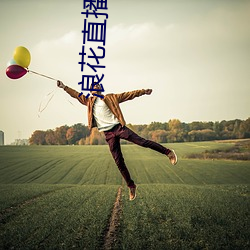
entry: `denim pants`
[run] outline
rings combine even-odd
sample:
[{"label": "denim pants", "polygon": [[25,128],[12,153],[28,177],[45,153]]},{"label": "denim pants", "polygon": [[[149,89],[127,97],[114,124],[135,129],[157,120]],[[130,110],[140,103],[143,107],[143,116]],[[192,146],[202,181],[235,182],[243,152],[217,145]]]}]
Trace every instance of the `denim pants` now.
[{"label": "denim pants", "polygon": [[117,166],[127,184],[128,187],[134,187],[135,185],[133,180],[131,179],[130,174],[127,168],[121,151],[120,140],[120,139],[124,139],[131,142],[143,147],[149,148],[158,152],[166,155],[172,151],[168,149],[157,143],[150,140],[147,140],[141,137],[125,126],[122,127],[120,123],[110,130],[108,131],[104,131],[104,133],[112,155]]}]

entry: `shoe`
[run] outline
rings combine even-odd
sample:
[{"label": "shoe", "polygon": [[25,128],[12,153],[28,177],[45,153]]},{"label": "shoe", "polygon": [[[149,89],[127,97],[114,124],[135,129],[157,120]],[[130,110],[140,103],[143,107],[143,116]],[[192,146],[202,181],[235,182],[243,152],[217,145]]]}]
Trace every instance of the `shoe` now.
[{"label": "shoe", "polygon": [[129,200],[132,201],[136,198],[136,185],[133,187],[129,187]]},{"label": "shoe", "polygon": [[176,165],[177,163],[177,156],[174,151],[175,150],[171,150],[171,152],[167,155],[172,165]]}]

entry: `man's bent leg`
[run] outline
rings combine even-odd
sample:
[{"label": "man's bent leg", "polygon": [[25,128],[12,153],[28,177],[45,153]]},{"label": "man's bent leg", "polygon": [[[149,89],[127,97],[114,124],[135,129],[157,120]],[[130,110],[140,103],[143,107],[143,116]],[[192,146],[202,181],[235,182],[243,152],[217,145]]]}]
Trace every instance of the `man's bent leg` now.
[{"label": "man's bent leg", "polygon": [[167,155],[171,152],[171,150],[165,147],[160,144],[150,140],[147,140],[141,137],[128,128],[124,126],[120,135],[120,138],[127,140],[136,144],[140,146],[152,149],[160,153]]},{"label": "man's bent leg", "polygon": [[127,184],[128,187],[134,187],[135,185],[133,180],[131,179],[130,174],[126,166],[121,150],[120,142],[120,138],[119,137],[111,136],[110,135],[111,132],[104,132],[105,136],[106,136],[106,140],[109,145],[110,151],[118,168]]}]

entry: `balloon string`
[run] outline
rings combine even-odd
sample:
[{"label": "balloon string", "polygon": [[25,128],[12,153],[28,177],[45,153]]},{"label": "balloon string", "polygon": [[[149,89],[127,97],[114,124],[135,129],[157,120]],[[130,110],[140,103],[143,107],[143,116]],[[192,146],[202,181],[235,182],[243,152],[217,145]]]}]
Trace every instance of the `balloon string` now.
[{"label": "balloon string", "polygon": [[71,105],[75,107],[75,106],[69,99],[68,101]]},{"label": "balloon string", "polygon": [[57,89],[57,88],[55,89],[46,95],[45,95],[43,99],[46,100],[44,99],[49,98],[45,105],[44,104],[44,108],[43,106],[42,108],[43,100],[41,101],[39,106],[38,113],[38,117],[40,118],[41,113],[45,110],[51,101],[54,96]]},{"label": "balloon string", "polygon": [[57,79],[44,75],[34,71],[27,69],[28,72],[36,74],[47,78],[53,80],[57,81]]}]

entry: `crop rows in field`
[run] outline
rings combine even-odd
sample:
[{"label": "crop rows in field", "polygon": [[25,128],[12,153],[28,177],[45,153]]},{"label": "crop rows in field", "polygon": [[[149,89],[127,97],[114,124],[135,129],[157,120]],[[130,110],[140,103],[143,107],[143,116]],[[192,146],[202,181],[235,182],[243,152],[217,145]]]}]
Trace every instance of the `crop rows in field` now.
[{"label": "crop rows in field", "polygon": [[[147,149],[132,145],[123,145],[124,157],[133,178],[138,185],[137,199],[132,202],[128,202],[128,189],[123,185],[121,198],[119,204],[119,214],[116,222],[117,226],[113,234],[112,249],[250,249],[250,223],[250,179],[249,162],[214,160],[194,160],[186,159],[185,155],[191,152],[200,152],[218,147],[224,148],[231,145],[227,144],[211,142],[174,144],[168,146],[175,149],[179,157],[179,162],[177,166],[170,166],[167,157]],[[107,146],[59,147],[0,147],[0,249],[102,249],[105,245],[105,240],[118,190],[122,182],[121,176],[111,157]]]},{"label": "crop rows in field", "polygon": [[[127,189],[123,188],[120,207],[121,211],[118,226],[113,244],[113,249],[241,249],[249,249],[249,228],[250,218],[249,211],[250,201],[249,197],[250,189],[249,185],[212,185],[202,186],[198,185],[162,184],[147,185],[143,184],[138,186],[138,199],[129,203]],[[19,198],[19,203],[17,203],[14,194],[0,216],[0,249],[100,249],[104,246],[105,235],[110,218],[118,187],[110,185],[58,185],[31,184],[35,196],[25,194],[26,188],[24,184],[14,184],[14,191]],[[5,185],[5,192],[10,194],[13,189],[12,185]],[[8,209],[12,202],[12,209]]]},{"label": "crop rows in field", "polygon": [[133,202],[128,201],[126,193],[122,195],[123,198],[121,207],[122,213],[120,217],[119,228],[117,238],[113,245],[113,249],[249,249],[250,243],[249,239],[250,233],[249,222],[250,224],[250,215],[249,211],[250,203],[250,185],[206,185],[208,186],[190,185],[157,184],[147,185],[143,184],[138,187],[137,194],[140,197]]},{"label": "crop rows in field", "polygon": [[[25,183],[56,184],[78,184],[82,185],[92,184],[121,185],[121,176],[112,158],[107,146],[82,146],[77,147],[63,146],[47,146],[41,147],[0,147],[0,183],[4,184]],[[225,147],[223,143],[182,143],[184,144],[169,145],[174,147],[179,157],[179,162],[177,166],[171,166],[166,156],[150,150],[133,145],[127,145],[123,146],[124,157],[132,176],[137,183],[142,184],[152,183],[173,184],[189,184],[193,185],[216,184],[238,184],[249,183],[250,176],[249,169],[249,162],[212,160],[192,160],[183,158],[187,152],[196,151],[204,151],[204,148],[213,148],[217,145]]]},{"label": "crop rows in field", "polygon": [[[70,249],[74,248],[99,249],[103,244],[104,236],[118,187],[110,185],[106,186],[102,185],[74,186],[64,186],[36,184],[31,187],[36,196],[32,198],[25,195],[25,187],[19,184],[15,186],[20,190],[18,192],[21,196],[17,204],[15,199],[8,201],[13,203],[13,207],[4,209],[0,215],[0,249],[57,249]],[[12,187],[9,185],[7,189],[5,186],[5,192],[11,193]],[[40,191],[42,189],[47,190],[46,193]]]},{"label": "crop rows in field", "polygon": [[54,147],[46,146],[44,147],[4,147],[0,148],[0,183],[32,183],[55,184],[106,184],[112,184],[116,185],[121,183],[121,178],[118,172],[107,148],[105,147],[99,146],[97,151],[94,150],[95,147],[72,147],[62,146]]},{"label": "crop rows in field", "polygon": [[249,197],[250,189],[249,185],[216,185],[202,186],[162,184],[154,184],[152,185],[140,185],[138,189],[138,194],[139,198],[133,203],[129,202],[125,198],[123,204],[123,215],[121,219],[121,236],[118,249],[248,249],[250,246],[250,214],[249,210],[250,206],[250,199]]}]

